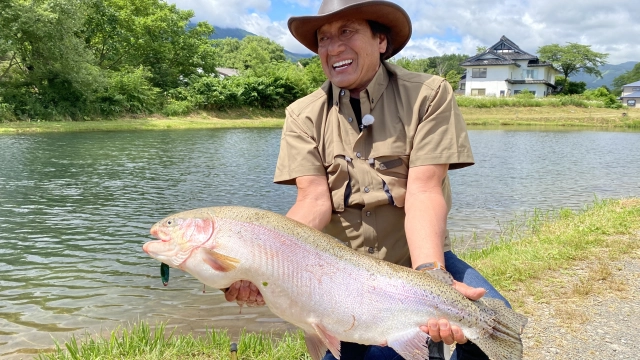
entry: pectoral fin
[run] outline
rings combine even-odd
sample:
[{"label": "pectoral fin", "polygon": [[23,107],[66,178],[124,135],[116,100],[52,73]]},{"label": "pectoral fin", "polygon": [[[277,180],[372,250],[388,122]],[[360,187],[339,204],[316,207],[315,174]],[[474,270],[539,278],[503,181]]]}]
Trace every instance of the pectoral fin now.
[{"label": "pectoral fin", "polygon": [[322,325],[317,323],[313,323],[312,325],[319,339],[321,340],[325,347],[329,349],[329,350],[336,359],[340,359],[340,340],[328,332],[326,330]]},{"label": "pectoral fin", "polygon": [[219,253],[213,250],[202,248],[200,249],[203,261],[216,271],[227,272],[235,269],[240,262],[238,259],[228,256]]},{"label": "pectoral fin", "polygon": [[429,335],[418,328],[411,330],[399,334],[395,334],[391,337],[387,339],[387,345],[391,347],[406,360],[419,360],[428,359],[429,351],[427,343]]},{"label": "pectoral fin", "polygon": [[305,333],[305,341],[308,351],[311,356],[312,360],[321,360],[324,356],[326,352],[327,348],[321,338],[315,333]]}]

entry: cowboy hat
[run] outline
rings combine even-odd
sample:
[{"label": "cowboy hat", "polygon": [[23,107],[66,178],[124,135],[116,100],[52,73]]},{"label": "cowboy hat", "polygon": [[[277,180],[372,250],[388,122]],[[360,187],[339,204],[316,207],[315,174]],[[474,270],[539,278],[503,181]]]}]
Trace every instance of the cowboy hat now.
[{"label": "cowboy hat", "polygon": [[291,33],[297,40],[314,53],[318,53],[317,30],[324,25],[338,20],[349,19],[359,19],[375,21],[386,26],[391,30],[392,50],[389,57],[394,56],[406,45],[410,38],[412,30],[411,21],[406,11],[396,4],[386,0],[323,0],[317,15],[291,17],[288,21],[288,26]]}]

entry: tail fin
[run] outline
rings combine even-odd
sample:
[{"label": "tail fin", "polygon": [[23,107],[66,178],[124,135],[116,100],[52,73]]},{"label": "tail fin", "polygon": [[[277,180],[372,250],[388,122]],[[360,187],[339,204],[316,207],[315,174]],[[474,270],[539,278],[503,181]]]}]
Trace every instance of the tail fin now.
[{"label": "tail fin", "polygon": [[500,300],[487,298],[476,302],[482,311],[494,312],[494,325],[491,331],[484,336],[472,340],[491,360],[520,360],[523,356],[523,348],[520,335],[521,335],[527,322],[527,318],[509,308]]}]

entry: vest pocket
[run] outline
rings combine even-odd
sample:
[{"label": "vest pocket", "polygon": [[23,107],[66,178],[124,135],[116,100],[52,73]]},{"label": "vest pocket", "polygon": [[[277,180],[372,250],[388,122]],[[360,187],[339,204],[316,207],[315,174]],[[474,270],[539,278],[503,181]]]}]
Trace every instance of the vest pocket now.
[{"label": "vest pocket", "polygon": [[374,167],[378,175],[386,185],[383,190],[389,195],[391,196],[390,202],[397,207],[403,207],[405,203],[406,191],[409,166],[408,167],[409,156],[383,156],[375,158]]},{"label": "vest pocket", "polygon": [[343,212],[345,207],[345,194],[349,181],[348,162],[342,155],[334,157],[332,164],[326,169],[327,173],[328,183],[331,194],[333,209],[336,212]]}]

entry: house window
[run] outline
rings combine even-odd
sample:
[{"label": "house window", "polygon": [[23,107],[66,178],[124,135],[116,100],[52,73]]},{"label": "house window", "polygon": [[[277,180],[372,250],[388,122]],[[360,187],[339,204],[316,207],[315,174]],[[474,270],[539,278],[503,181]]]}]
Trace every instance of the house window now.
[{"label": "house window", "polygon": [[631,107],[635,107],[636,104],[636,100],[634,99],[629,99],[631,100],[627,100],[627,106]]},{"label": "house window", "polygon": [[634,87],[633,86],[632,91],[636,92],[634,91],[640,91],[640,87]]},{"label": "house window", "polygon": [[473,68],[472,71],[472,78],[486,78],[487,76],[487,68]]},{"label": "house window", "polygon": [[522,73],[524,79],[536,79],[538,75],[538,70],[523,70]]},{"label": "house window", "polygon": [[[513,94],[516,95],[521,93],[523,91],[521,90],[514,90]],[[530,92],[528,93],[530,93],[534,95],[534,96],[536,95],[536,91],[527,90]]]},{"label": "house window", "polygon": [[487,89],[471,89],[471,96],[485,96],[486,90]]},{"label": "house window", "polygon": [[461,83],[460,84],[460,90],[465,90],[466,88],[466,84],[467,83],[463,82]]}]

